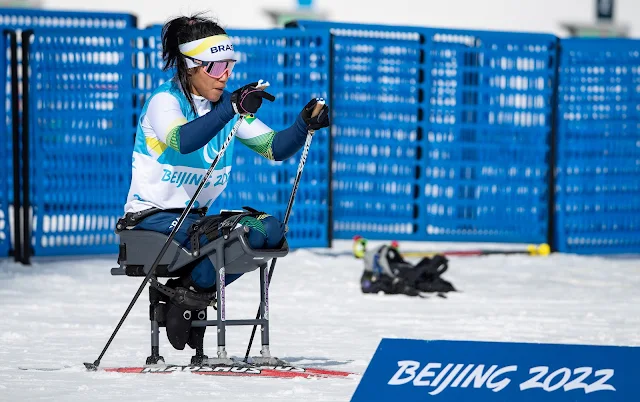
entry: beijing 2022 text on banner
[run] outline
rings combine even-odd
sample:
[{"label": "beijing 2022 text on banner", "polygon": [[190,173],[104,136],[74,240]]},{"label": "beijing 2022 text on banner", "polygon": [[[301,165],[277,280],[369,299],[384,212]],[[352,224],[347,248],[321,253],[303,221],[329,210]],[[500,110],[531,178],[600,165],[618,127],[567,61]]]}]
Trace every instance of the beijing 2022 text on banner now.
[{"label": "beijing 2022 text on banner", "polygon": [[400,339],[382,339],[353,396],[351,401],[456,401],[492,402],[497,401],[528,402],[619,402],[640,402],[640,347],[488,342],[456,341],[435,341]]}]

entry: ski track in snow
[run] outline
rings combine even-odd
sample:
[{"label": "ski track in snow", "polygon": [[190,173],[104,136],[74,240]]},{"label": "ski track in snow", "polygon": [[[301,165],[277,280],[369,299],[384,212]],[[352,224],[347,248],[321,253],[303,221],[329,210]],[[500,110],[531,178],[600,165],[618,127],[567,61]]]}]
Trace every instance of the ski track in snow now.
[{"label": "ski track in snow", "polygon": [[[363,262],[353,258],[318,256],[307,250],[296,250],[278,261],[270,290],[271,354],[295,364],[363,373],[382,337],[401,338],[624,345],[640,345],[640,291],[640,258],[563,255],[544,257],[512,256],[450,257],[449,271],[444,274],[461,292],[450,294],[446,300],[434,296],[424,299],[401,296],[363,295],[358,284]],[[0,260],[0,303],[3,312],[0,328],[0,401],[94,401],[99,400],[138,401],[142,400],[169,401],[185,398],[221,401],[349,401],[360,379],[295,379],[206,377],[185,373],[150,375],[85,372],[80,363],[95,361],[143,279],[109,275],[109,268],[116,266],[114,255],[106,257],[35,260],[31,267],[19,266],[8,259]],[[141,366],[149,352],[148,294],[145,289],[102,360],[101,366]],[[258,271],[242,278],[227,288],[227,319],[254,317],[259,301]],[[227,334],[227,351],[233,357],[243,357],[252,327],[229,327]],[[170,346],[162,328],[160,350],[167,363],[188,364],[193,350],[176,351]],[[442,243],[433,244],[404,242],[401,246],[410,249],[460,249],[478,244]],[[54,367],[72,364],[72,369],[55,372],[20,371],[18,367]],[[215,330],[209,327],[205,339],[205,354],[215,355]],[[350,241],[337,241],[334,249],[349,250]],[[252,355],[259,354],[259,335],[253,343]]]}]

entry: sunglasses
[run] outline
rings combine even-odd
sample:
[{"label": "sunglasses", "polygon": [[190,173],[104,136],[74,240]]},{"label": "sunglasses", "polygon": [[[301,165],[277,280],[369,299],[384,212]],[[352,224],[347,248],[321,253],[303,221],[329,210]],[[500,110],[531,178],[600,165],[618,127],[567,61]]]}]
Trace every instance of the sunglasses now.
[{"label": "sunglasses", "polygon": [[230,77],[231,74],[236,63],[236,60],[228,60],[214,61],[208,62],[188,57],[190,59],[195,63],[203,67],[204,72],[211,77],[217,79],[221,78],[227,71]]}]

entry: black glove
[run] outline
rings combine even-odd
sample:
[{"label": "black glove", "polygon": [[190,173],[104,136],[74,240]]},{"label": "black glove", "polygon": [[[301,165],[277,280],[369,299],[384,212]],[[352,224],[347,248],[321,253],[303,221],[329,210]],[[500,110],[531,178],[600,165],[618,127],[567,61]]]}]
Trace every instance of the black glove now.
[{"label": "black glove", "polygon": [[325,104],[323,105],[321,110],[316,116],[312,117],[312,114],[318,101],[325,101],[321,98],[315,98],[310,101],[303,109],[300,114],[304,121],[307,127],[307,130],[316,130],[330,126],[329,107]]},{"label": "black glove", "polygon": [[240,88],[233,92],[231,96],[231,102],[235,112],[242,115],[253,114],[260,108],[263,98],[272,102],[276,99],[274,96],[257,87],[264,84],[261,82],[257,82],[251,83]]}]

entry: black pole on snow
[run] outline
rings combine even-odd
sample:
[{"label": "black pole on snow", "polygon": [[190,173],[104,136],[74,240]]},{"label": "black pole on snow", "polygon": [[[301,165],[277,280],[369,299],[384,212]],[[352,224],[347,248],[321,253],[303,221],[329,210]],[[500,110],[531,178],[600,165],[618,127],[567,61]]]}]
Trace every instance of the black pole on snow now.
[{"label": "black pole on snow", "polygon": [[29,112],[30,106],[29,101],[29,63],[30,41],[33,34],[33,30],[27,30],[22,32],[22,118],[22,216],[22,242],[23,248],[22,263],[30,266],[30,258],[33,253],[31,242],[31,218],[30,183],[30,139]]},{"label": "black pole on snow", "polygon": [[[327,247],[331,248],[334,234],[333,233],[333,193],[332,189],[333,181],[333,142],[332,124],[329,128],[328,143],[328,166],[327,173],[328,177],[327,200],[328,211],[327,236]],[[333,104],[335,104],[335,99],[333,98],[334,92],[334,46],[335,36],[330,32],[329,51],[329,90],[328,97]],[[333,116],[331,116],[331,122],[333,122]]]},{"label": "black pole on snow", "polygon": [[10,36],[10,56],[11,92],[12,148],[13,182],[13,218],[14,260],[17,262],[22,262],[22,248],[21,211],[21,194],[20,147],[20,116],[19,97],[17,49],[17,36],[15,31],[11,30],[5,30],[4,34]]},{"label": "black pole on snow", "polygon": [[558,82],[559,78],[560,58],[561,51],[560,46],[560,40],[556,39],[554,51],[554,55],[555,61],[553,87],[551,103],[551,128],[549,138],[548,173],[547,177],[548,193],[547,243],[550,247],[551,252],[557,251],[557,247],[555,235],[556,233],[555,204],[556,200],[556,175],[557,153],[558,108],[559,98],[559,86]]}]

